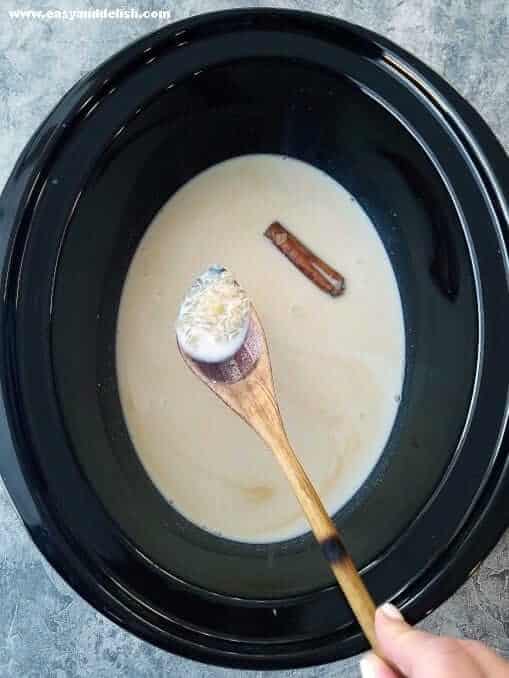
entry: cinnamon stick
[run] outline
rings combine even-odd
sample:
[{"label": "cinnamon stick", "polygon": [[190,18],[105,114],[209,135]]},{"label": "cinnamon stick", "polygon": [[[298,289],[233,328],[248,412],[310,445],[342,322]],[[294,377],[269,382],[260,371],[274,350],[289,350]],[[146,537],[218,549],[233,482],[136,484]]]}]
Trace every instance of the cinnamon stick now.
[{"label": "cinnamon stick", "polygon": [[278,222],[274,222],[267,229],[264,234],[298,269],[320,289],[334,297],[341,295],[345,289],[345,281],[343,276],[308,249],[301,241]]}]

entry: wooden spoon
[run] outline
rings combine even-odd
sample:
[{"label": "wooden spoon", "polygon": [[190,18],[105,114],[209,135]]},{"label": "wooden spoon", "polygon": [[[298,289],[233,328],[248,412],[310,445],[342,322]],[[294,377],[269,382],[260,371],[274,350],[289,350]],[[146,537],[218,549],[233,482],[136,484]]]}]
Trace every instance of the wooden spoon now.
[{"label": "wooden spoon", "polygon": [[271,449],[287,477],[319,544],[365,635],[373,648],[377,651],[377,643],[374,627],[375,605],[340,537],[335,525],[329,516],[312,484],[292,448],[287,437],[276,397],[267,343],[264,331],[256,312],[252,309],[249,332],[243,346],[233,358],[220,364],[199,363],[191,358],[179,347],[182,356],[189,369],[209,387],[220,399],[245,420]]}]

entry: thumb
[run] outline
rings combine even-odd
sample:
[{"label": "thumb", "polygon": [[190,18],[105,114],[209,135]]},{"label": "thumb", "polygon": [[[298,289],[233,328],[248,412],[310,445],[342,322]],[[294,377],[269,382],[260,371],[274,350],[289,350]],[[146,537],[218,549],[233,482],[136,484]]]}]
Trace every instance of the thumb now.
[{"label": "thumb", "polygon": [[386,660],[401,672],[405,677],[412,678],[457,678],[477,678],[480,674],[477,666],[464,651],[459,641],[451,638],[442,638],[413,628],[405,622],[400,612],[392,604],[386,604],[377,610],[375,618],[375,628],[381,651]]},{"label": "thumb", "polygon": [[402,615],[394,605],[387,603],[376,610],[375,623],[376,633],[380,648],[385,659],[389,662],[406,676],[413,678],[417,677],[418,664],[422,662],[420,658],[425,643],[429,642],[428,634],[413,628],[406,623]]}]

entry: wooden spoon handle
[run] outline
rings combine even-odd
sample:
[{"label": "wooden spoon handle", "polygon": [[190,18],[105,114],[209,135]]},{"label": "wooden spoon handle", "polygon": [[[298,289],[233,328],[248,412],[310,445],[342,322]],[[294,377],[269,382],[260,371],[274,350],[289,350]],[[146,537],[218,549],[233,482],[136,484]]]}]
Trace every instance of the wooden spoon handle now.
[{"label": "wooden spoon handle", "polygon": [[322,503],[320,498],[300,462],[294,452],[283,430],[277,435],[272,436],[269,442],[277,459],[289,481],[310,525],[313,532],[341,588],[365,635],[375,652],[381,657],[376,638],[374,625],[375,611],[376,607],[340,537],[337,529]]}]

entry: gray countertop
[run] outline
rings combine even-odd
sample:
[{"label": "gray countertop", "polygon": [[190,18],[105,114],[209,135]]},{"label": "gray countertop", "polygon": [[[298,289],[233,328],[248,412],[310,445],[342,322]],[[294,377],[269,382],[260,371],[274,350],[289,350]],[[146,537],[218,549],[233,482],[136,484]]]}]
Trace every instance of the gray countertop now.
[{"label": "gray countertop", "polygon": [[[329,13],[380,32],[410,50],[450,81],[480,112],[509,150],[509,3],[505,0],[286,0],[268,2],[215,0],[141,0],[136,2],[88,0],[0,0],[0,142],[0,187],[4,183],[19,153],[40,122],[76,80],[125,45],[167,22],[158,19],[82,21],[10,19],[7,9],[68,9],[135,6],[139,9],[171,9],[174,20],[209,10],[253,6],[289,7]],[[239,676],[246,672],[209,667],[169,655],[131,636],[93,610],[69,588],[38,553],[13,510],[4,487],[0,483],[0,677],[24,678],[92,676],[96,678],[175,676],[208,678]],[[509,533],[470,580],[455,596],[429,617],[422,626],[440,633],[467,636],[485,641],[509,658]],[[352,660],[312,669],[264,674],[284,678],[353,677],[358,675],[357,662]]]}]

